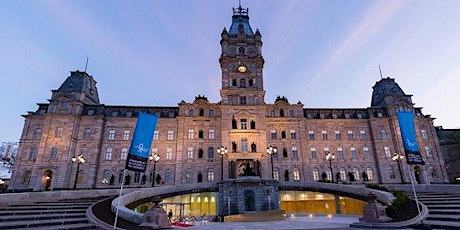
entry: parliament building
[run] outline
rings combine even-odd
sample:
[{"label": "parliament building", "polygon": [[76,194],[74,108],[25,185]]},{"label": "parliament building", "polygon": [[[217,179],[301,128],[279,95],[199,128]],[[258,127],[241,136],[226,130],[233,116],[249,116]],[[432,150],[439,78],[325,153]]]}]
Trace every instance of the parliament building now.
[{"label": "parliament building", "polygon": [[[411,94],[406,94],[393,78],[382,78],[372,86],[371,106],[362,108],[307,108],[300,102],[291,102],[285,95],[269,99],[265,98],[263,70],[265,63],[262,53],[262,36],[260,32],[251,28],[247,9],[239,7],[233,10],[231,26],[221,32],[221,54],[218,60],[221,68],[221,101],[211,102],[201,92],[195,97],[172,106],[154,106],[104,105],[100,100],[95,77],[83,71],[72,71],[59,87],[53,90],[48,103],[39,103],[37,110],[24,115],[25,121],[19,145],[18,154],[8,190],[13,191],[36,191],[70,189],[75,185],[77,189],[119,188],[124,179],[125,187],[144,187],[216,182],[244,177],[256,177],[278,181],[305,182],[330,182],[354,184],[373,183],[386,184],[409,183],[411,174],[417,184],[448,183],[447,176],[432,117],[422,113],[421,107],[414,107]],[[123,173],[138,115],[142,112],[156,114],[158,119],[152,142],[151,156],[159,156],[159,161],[148,161],[146,173],[128,171],[124,178]],[[397,113],[401,111],[413,113],[415,134],[424,165],[407,165],[406,158],[394,160],[395,154],[405,155]]]}]

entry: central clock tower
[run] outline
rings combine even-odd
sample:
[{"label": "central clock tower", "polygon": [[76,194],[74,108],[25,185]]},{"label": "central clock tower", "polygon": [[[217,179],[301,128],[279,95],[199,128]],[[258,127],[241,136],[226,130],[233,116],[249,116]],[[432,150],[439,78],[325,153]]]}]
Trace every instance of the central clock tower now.
[{"label": "central clock tower", "polygon": [[263,70],[264,60],[261,53],[262,47],[261,35],[258,30],[254,33],[249,23],[248,9],[245,9],[240,6],[233,9],[232,23],[229,30],[225,28],[222,33],[220,42],[222,51],[219,61],[222,72],[222,88],[220,91],[223,105],[264,105],[264,100],[265,92],[263,88]]}]

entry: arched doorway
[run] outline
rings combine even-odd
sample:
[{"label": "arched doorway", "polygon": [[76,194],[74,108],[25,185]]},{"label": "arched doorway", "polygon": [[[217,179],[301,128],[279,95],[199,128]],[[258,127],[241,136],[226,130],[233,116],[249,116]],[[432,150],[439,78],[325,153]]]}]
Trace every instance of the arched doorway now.
[{"label": "arched doorway", "polygon": [[42,182],[45,189],[45,191],[49,191],[51,187],[52,178],[53,176],[53,172],[51,170],[47,170],[43,172],[42,177]]},{"label": "arched doorway", "polygon": [[423,179],[422,170],[421,170],[420,166],[416,166],[415,165],[414,170],[415,179],[418,184],[422,184],[423,183]]}]

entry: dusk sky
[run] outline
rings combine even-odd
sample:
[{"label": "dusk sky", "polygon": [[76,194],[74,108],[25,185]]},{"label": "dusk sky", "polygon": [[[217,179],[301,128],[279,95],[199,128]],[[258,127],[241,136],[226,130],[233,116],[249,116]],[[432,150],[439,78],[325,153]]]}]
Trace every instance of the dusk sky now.
[{"label": "dusk sky", "polygon": [[[101,104],[113,105],[176,106],[182,99],[191,103],[198,94],[206,95],[212,103],[220,102],[221,74],[218,61],[220,53],[220,35],[224,27],[229,28],[231,24],[232,7],[238,7],[238,1],[225,0],[99,1],[90,0],[28,1],[5,0],[0,2],[0,52],[1,84],[0,141],[19,141],[24,122],[23,114],[38,109],[36,103],[47,103],[52,90],[59,88],[71,71],[84,69],[87,56],[90,60],[86,71],[96,79]],[[405,93],[411,95],[416,107],[423,107],[422,112],[436,118],[434,124],[446,128],[460,128],[460,0],[431,1],[355,0],[351,1],[303,0],[241,0],[242,6],[249,9],[250,23],[254,31],[258,28],[262,34],[264,65],[264,87],[266,91],[266,103],[273,103],[277,95],[284,95],[293,103],[302,102],[306,108],[366,108],[370,106],[372,87],[380,79],[379,64],[384,77],[393,77]]]}]

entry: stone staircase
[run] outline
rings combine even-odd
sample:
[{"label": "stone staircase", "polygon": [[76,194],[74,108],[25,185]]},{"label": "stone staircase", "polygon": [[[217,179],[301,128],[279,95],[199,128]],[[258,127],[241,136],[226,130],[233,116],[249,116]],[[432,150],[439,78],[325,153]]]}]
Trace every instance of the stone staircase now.
[{"label": "stone staircase", "polygon": [[[424,225],[428,225],[432,228],[441,229],[460,229],[460,194],[451,194],[429,193],[417,193],[418,200],[427,206],[429,213],[427,218],[423,221]],[[409,193],[408,196],[413,198],[413,194]]]},{"label": "stone staircase", "polygon": [[38,230],[40,229],[47,230],[86,229],[84,230],[98,229],[95,225],[89,222],[86,216],[86,209],[96,201],[94,200],[80,200],[71,200],[48,202],[39,202],[16,204],[11,204],[8,206],[0,206],[0,229],[27,229]]}]

